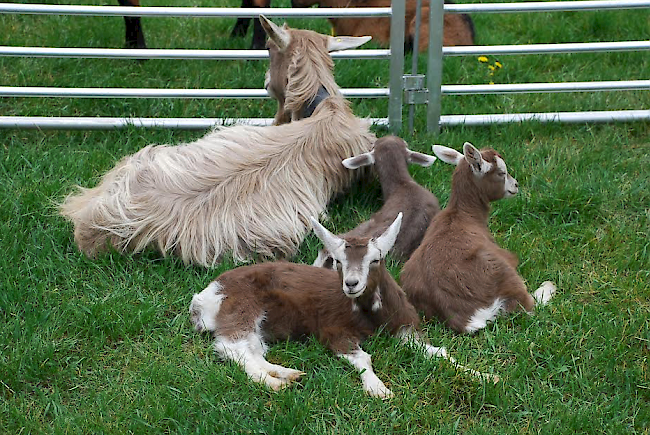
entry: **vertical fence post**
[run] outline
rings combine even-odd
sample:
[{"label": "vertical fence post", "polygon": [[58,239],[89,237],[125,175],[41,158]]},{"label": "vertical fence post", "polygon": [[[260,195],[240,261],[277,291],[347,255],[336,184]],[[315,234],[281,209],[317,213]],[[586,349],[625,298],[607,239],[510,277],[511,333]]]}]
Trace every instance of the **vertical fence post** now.
[{"label": "vertical fence post", "polygon": [[[419,39],[420,35],[422,8],[422,0],[416,0],[416,13],[415,30],[413,38],[412,59],[411,75],[415,77],[418,73],[418,69],[419,47],[420,43]],[[409,105],[408,118],[408,128],[409,132],[413,132],[414,126],[415,105],[407,101]]]},{"label": "vertical fence post", "polygon": [[427,110],[427,131],[438,133],[440,129],[441,103],[441,94],[443,62],[443,55],[442,50],[443,44],[444,0],[431,0],[429,4],[430,11],[429,22],[429,36],[427,78],[428,99]]},{"label": "vertical fence post", "polygon": [[393,133],[397,133],[401,130],[402,122],[403,85],[404,61],[404,47],[405,25],[405,0],[393,0],[392,5],[390,36],[390,48],[391,52],[390,65],[389,98],[388,116],[390,129]]}]

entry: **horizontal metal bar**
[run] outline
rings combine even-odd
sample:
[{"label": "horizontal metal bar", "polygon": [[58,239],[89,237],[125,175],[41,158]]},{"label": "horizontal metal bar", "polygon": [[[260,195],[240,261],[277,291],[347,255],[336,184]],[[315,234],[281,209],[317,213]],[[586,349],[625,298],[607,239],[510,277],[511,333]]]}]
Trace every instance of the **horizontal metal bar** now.
[{"label": "horizontal metal bar", "polygon": [[[120,49],[86,48],[33,47],[0,46],[0,56],[11,57],[41,57],[64,58],[100,58],[123,59],[198,59],[221,60],[260,60],[269,59],[268,50],[196,50],[174,49]],[[365,49],[363,50],[348,50],[332,52],[331,57],[335,59],[390,59],[390,49]]]},{"label": "horizontal metal bar", "polygon": [[650,0],[617,0],[615,1],[568,1],[546,2],[527,2],[505,3],[458,4],[445,4],[444,9],[445,13],[505,13],[536,12],[574,11],[595,10],[625,9],[646,8],[650,7]]},{"label": "horizontal metal bar", "polygon": [[[172,89],[150,88],[70,88],[48,87],[0,87],[0,97],[54,97],[77,98],[172,98],[195,99],[217,98],[224,99],[255,98],[270,98],[265,89]],[[348,88],[340,90],[346,98],[387,98],[389,94],[389,88]]]},{"label": "horizontal metal bar", "polygon": [[600,52],[637,51],[650,49],[650,41],[625,41],[621,42],[576,43],[546,44],[512,45],[472,46],[465,46],[443,47],[443,56],[449,56],[491,55],[550,54],[567,53]]},{"label": "horizontal metal bar", "polygon": [[[195,130],[207,129],[216,126],[224,126],[236,124],[258,125],[262,126],[271,125],[273,118],[120,118],[98,117],[36,117],[0,116],[0,128],[38,129],[43,130],[104,130],[124,128],[131,126],[146,128],[159,128],[172,129]],[[387,126],[389,118],[369,118],[373,124]]]},{"label": "horizontal metal bar", "polygon": [[285,17],[306,18],[329,17],[391,17],[391,7],[373,8],[261,8],[209,8],[189,7],[146,7],[112,6],[58,5],[2,3],[0,7],[0,13],[27,14],[102,16],[176,17],[248,17],[253,18],[263,14],[267,17]]},{"label": "horizontal metal bar", "polygon": [[565,123],[599,123],[639,121],[650,120],[650,110],[629,110],[625,111],[606,111],[584,112],[570,112],[536,113],[502,114],[466,115],[441,115],[440,126],[455,126],[459,125],[476,126],[492,124],[511,123],[531,121],[546,123],[554,122]]},{"label": "horizontal metal bar", "polygon": [[649,90],[650,90],[650,80],[640,80],[636,81],[605,81],[583,82],[555,83],[534,83],[512,84],[476,85],[442,85],[442,95],[463,95],[486,94],[530,93],[574,92],[599,91]]}]

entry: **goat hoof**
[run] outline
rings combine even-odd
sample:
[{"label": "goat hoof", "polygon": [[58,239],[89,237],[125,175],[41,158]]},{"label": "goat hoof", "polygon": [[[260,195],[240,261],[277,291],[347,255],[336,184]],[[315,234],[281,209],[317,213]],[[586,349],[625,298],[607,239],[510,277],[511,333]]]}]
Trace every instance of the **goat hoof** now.
[{"label": "goat hoof", "polygon": [[372,397],[375,397],[383,399],[389,399],[394,397],[394,395],[392,391],[386,387],[384,386],[383,386],[376,389],[371,389],[367,390],[368,394]]}]

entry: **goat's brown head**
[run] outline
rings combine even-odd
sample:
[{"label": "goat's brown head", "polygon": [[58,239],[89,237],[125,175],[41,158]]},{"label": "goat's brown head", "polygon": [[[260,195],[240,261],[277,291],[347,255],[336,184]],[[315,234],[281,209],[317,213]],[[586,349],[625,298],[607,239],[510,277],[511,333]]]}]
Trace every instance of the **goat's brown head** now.
[{"label": "goat's brown head", "polygon": [[396,219],[382,235],[376,238],[368,238],[358,237],[346,239],[338,237],[330,232],[312,217],[311,219],[314,231],[337,264],[343,291],[349,298],[355,299],[361,296],[367,288],[375,288],[378,277],[375,272],[379,267],[383,267],[383,261],[389,250],[393,247],[400,229],[402,217],[402,213],[399,213]]},{"label": "goat's brown head", "polygon": [[454,176],[463,172],[471,172],[472,177],[466,177],[473,180],[476,187],[485,194],[489,201],[494,201],[503,198],[507,198],[515,196],[518,192],[518,181],[508,174],[505,162],[497,152],[491,149],[478,150],[470,142],[465,142],[463,149],[464,153],[462,154],[453,149],[438,145],[433,146],[433,150],[437,157],[443,161],[457,166],[456,172]]},{"label": "goat's brown head", "polygon": [[322,86],[329,95],[341,95],[333,76],[333,62],[328,52],[355,48],[370,40],[372,37],[331,37],[307,30],[291,29],[285,23],[281,28],[260,14],[259,19],[269,39],[267,43],[270,57],[270,65],[265,78],[265,86],[270,96],[278,101],[278,114],[282,113],[283,117],[294,121],[302,118],[302,110],[304,106],[314,100]]},{"label": "goat's brown head", "polygon": [[354,169],[375,164],[381,165],[383,159],[391,168],[398,159],[404,159],[405,163],[416,164],[425,167],[432,165],[435,161],[436,157],[421,153],[409,150],[408,145],[403,139],[395,136],[387,136],[379,139],[375,142],[373,150],[341,161],[345,167],[349,169]]}]

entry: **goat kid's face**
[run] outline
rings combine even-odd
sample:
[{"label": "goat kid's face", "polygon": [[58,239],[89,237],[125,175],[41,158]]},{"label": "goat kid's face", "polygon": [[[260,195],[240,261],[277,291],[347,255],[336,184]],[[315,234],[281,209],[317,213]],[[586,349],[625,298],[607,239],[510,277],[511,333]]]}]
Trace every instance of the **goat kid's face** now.
[{"label": "goat kid's face", "polygon": [[443,161],[450,164],[458,165],[464,160],[469,166],[475,178],[483,188],[488,195],[490,201],[494,201],[502,198],[507,198],[514,197],[518,192],[518,181],[508,173],[505,161],[494,150],[485,150],[481,152],[470,143],[466,141],[463,148],[464,153],[462,154],[453,149],[438,145],[433,146],[434,153]]},{"label": "goat kid's face", "polygon": [[347,240],[334,235],[321,225],[315,219],[311,218],[315,233],[323,243],[338,266],[341,279],[343,292],[350,298],[355,299],[361,296],[367,288],[375,286],[368,283],[374,279],[374,273],[380,266],[382,261],[394,244],[400,229],[402,217],[402,213],[399,213],[396,219],[384,233],[375,239],[363,238],[355,238]]}]

